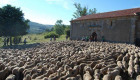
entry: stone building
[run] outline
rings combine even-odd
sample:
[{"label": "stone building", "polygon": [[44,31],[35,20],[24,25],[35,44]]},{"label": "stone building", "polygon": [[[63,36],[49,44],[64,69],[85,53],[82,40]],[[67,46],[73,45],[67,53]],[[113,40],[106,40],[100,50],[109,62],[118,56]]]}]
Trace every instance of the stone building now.
[{"label": "stone building", "polygon": [[122,10],[110,12],[101,13],[95,14],[84,16],[81,17],[71,21],[71,31],[70,38],[73,40],[80,40],[82,37],[89,36],[94,32],[96,32],[97,36],[97,40],[100,41],[102,40],[102,36],[104,36],[106,42],[107,41],[111,42],[128,43],[134,43],[140,39],[140,8],[134,8],[132,9]]}]

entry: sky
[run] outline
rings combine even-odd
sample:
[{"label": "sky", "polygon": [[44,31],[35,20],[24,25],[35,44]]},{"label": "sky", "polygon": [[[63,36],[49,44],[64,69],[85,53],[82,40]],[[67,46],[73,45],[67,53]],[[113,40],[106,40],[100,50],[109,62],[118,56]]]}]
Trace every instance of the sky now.
[{"label": "sky", "polygon": [[73,17],[73,14],[76,10],[73,4],[75,3],[79,3],[83,6],[87,6],[90,9],[96,8],[98,13],[99,12],[102,13],[102,12],[106,12],[118,10],[128,9],[132,8],[136,8],[140,7],[140,0],[0,0],[0,7],[2,7],[8,4],[9,4],[18,8],[21,7],[19,8],[23,11],[24,15],[25,18],[30,20],[31,21],[43,24],[49,24],[54,25],[57,20],[63,20],[63,24],[70,25],[70,21]]}]

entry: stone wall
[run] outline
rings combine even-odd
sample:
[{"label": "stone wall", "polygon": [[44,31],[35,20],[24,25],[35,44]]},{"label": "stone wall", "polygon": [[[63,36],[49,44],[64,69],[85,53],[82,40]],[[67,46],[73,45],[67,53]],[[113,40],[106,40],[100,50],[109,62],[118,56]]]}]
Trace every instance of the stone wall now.
[{"label": "stone wall", "polygon": [[137,25],[136,30],[136,38],[140,38],[140,20],[137,20],[136,23],[136,27]]},{"label": "stone wall", "polygon": [[[101,37],[104,36],[106,41],[114,42],[127,43],[134,43],[135,33],[135,24],[136,18],[134,17],[122,17],[118,18],[113,18],[101,19],[91,20],[75,21],[71,22],[71,39],[75,40],[80,39],[84,36],[89,36],[95,31],[97,33],[98,37],[98,41],[101,41]],[[92,25],[95,25],[93,28]],[[140,34],[139,32],[138,34]],[[140,26],[140,23],[139,24]]]}]

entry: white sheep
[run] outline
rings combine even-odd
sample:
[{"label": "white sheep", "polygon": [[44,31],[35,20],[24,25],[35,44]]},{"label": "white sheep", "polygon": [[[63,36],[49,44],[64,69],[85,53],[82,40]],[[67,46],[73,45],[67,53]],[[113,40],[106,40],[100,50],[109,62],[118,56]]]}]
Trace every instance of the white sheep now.
[{"label": "white sheep", "polygon": [[118,68],[119,66],[122,70],[123,66],[123,65],[121,61],[117,61]]},{"label": "white sheep", "polygon": [[15,78],[16,80],[15,75],[12,74],[8,76],[5,80],[15,80]]},{"label": "white sheep", "polygon": [[83,75],[83,80],[93,80],[92,76],[91,76],[89,71],[85,71],[87,72]]},{"label": "white sheep", "polygon": [[115,80],[122,80],[122,77],[119,75],[118,74],[115,78]]},{"label": "white sheep", "polygon": [[103,80],[111,80],[111,75],[109,74],[107,74],[103,76]]},{"label": "white sheep", "polygon": [[138,74],[140,72],[140,68],[138,64],[137,63],[134,67],[136,73]]},{"label": "white sheep", "polygon": [[140,76],[139,74],[136,78],[136,80],[140,80]]},{"label": "white sheep", "polygon": [[128,73],[130,76],[131,78],[133,76],[134,72],[134,67],[133,66],[129,66],[128,69]]}]

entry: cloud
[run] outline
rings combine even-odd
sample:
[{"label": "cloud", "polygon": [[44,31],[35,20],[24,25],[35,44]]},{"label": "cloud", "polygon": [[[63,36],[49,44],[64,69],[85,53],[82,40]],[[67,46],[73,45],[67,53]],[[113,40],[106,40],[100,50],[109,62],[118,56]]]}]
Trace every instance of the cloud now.
[{"label": "cloud", "polygon": [[72,0],[46,0],[47,3],[51,4],[55,4],[60,5],[64,8],[68,10],[70,9],[70,5],[67,3],[72,3]]}]

